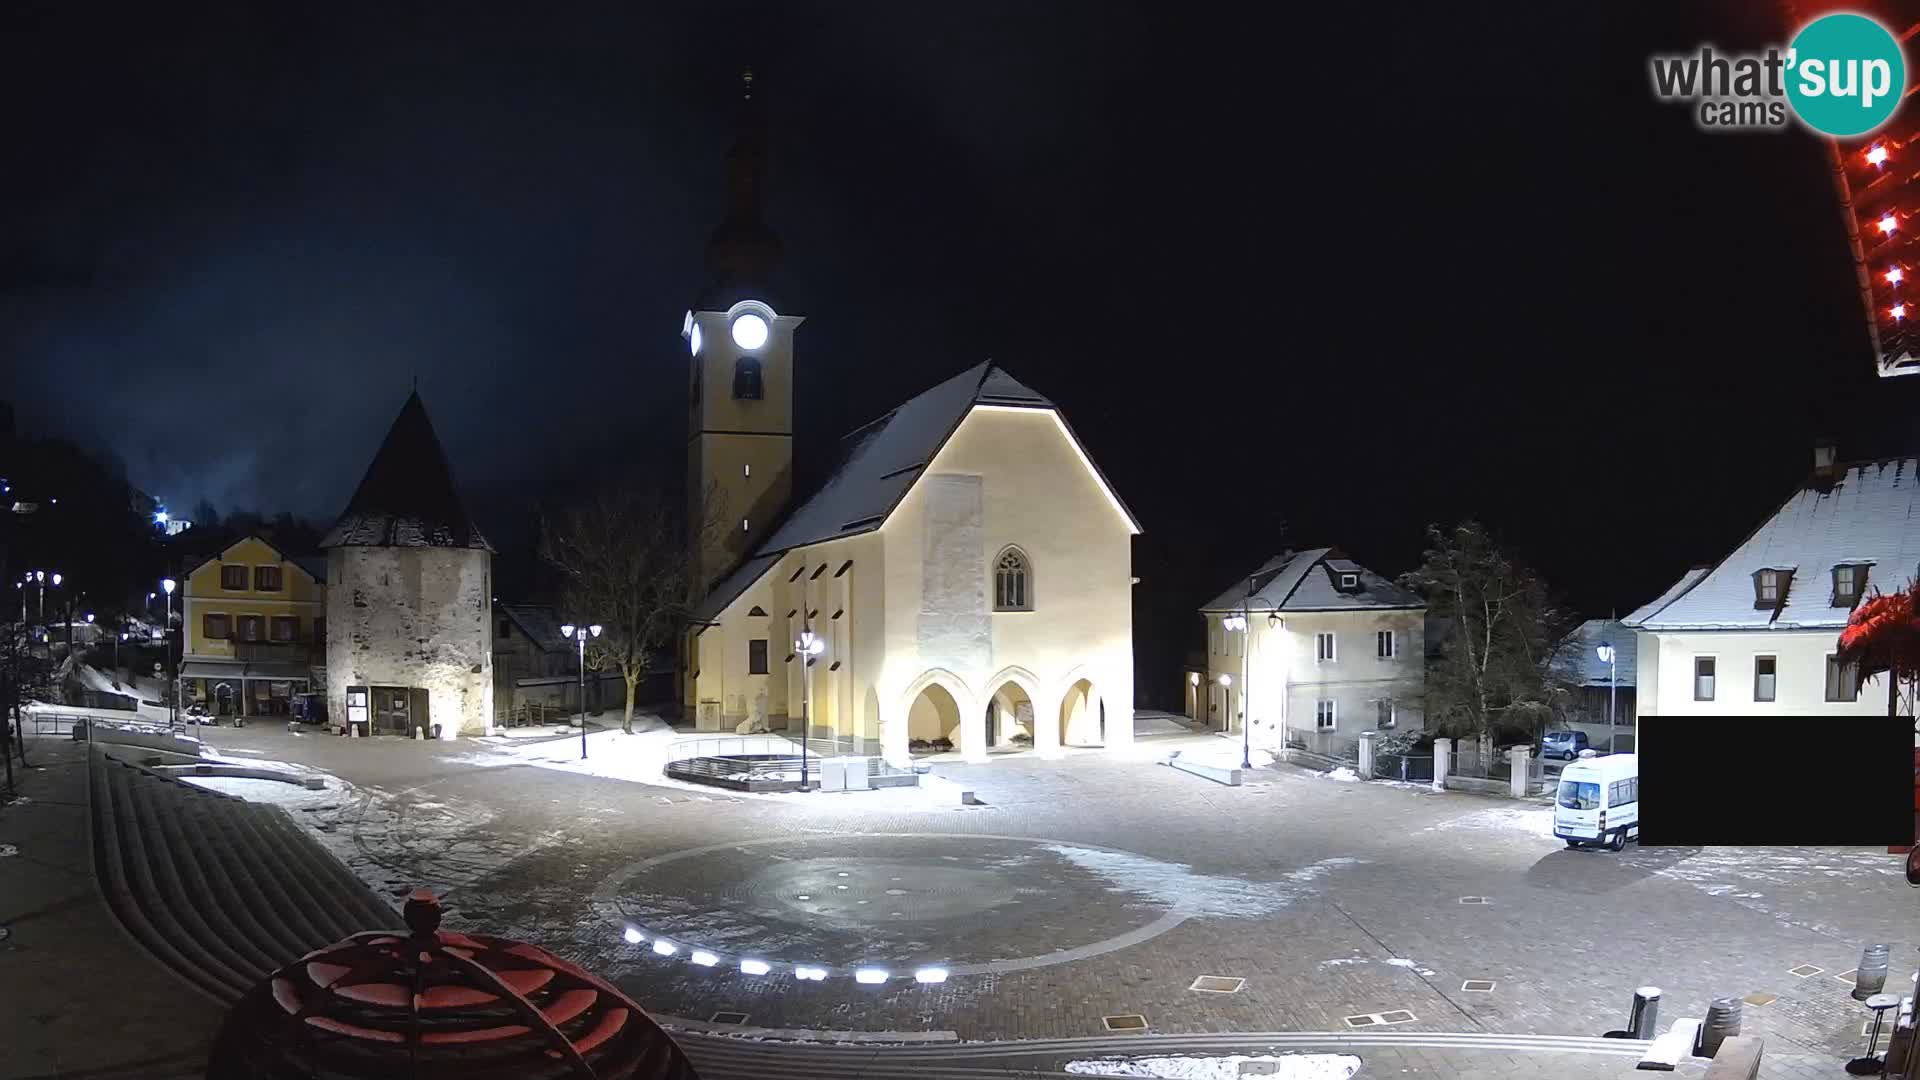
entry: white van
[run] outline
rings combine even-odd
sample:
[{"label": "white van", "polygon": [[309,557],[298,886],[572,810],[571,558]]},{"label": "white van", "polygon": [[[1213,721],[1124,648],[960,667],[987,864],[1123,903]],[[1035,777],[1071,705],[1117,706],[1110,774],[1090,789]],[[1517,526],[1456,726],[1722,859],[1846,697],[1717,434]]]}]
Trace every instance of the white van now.
[{"label": "white van", "polygon": [[1571,848],[1587,844],[1606,846],[1620,852],[1629,839],[1638,840],[1638,801],[1637,756],[1631,753],[1581,758],[1567,765],[1560,774],[1553,815],[1553,833]]}]

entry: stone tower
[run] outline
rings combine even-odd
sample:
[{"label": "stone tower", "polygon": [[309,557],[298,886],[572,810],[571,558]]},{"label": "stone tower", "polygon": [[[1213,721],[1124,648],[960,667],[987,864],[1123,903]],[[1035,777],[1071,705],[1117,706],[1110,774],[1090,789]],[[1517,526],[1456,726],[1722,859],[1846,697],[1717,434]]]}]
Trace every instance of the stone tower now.
[{"label": "stone tower", "polygon": [[761,542],[787,505],[792,489],[793,335],[803,318],[775,311],[775,286],[781,264],[781,242],[765,221],[761,201],[767,149],[764,116],[750,72],[743,76],[735,141],[727,159],[726,210],[707,247],[708,284],[684,319],[682,334],[691,353],[688,464],[688,520],[695,560],[694,577],[700,593]]},{"label": "stone tower", "polygon": [[490,629],[492,549],[473,524],[457,492],[451,469],[417,392],[408,397],[344,513],[321,543],[327,554],[327,660],[329,717],[335,722],[364,721],[372,734],[411,735],[415,729],[445,738],[486,734],[493,722],[493,684]]}]

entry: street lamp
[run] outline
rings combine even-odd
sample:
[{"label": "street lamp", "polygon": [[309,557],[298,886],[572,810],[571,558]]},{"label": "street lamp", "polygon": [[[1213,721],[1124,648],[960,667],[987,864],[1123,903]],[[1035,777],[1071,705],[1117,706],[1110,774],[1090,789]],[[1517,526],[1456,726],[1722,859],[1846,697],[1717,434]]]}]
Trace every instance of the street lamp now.
[{"label": "street lamp", "polygon": [[1601,644],[1596,651],[1598,658],[1609,666],[1610,671],[1609,688],[1609,708],[1608,712],[1609,730],[1609,754],[1614,753],[1617,745],[1617,729],[1615,725],[1615,702],[1617,691],[1617,652],[1611,644]]},{"label": "street lamp", "polygon": [[177,581],[173,578],[169,577],[162,580],[161,585],[166,598],[166,604],[163,626],[163,640],[166,649],[169,668],[168,698],[169,704],[169,724],[170,730],[178,725],[178,715],[179,681],[170,637],[171,625],[171,599],[177,587]]},{"label": "street lamp", "polygon": [[563,637],[577,642],[579,662],[579,694],[581,737],[581,760],[587,759],[587,731],[585,699],[584,667],[586,643],[591,638],[598,638],[604,628],[598,624],[577,627],[571,624],[564,624],[560,629]]},{"label": "street lamp", "polygon": [[825,651],[825,641],[810,629],[804,629],[794,646],[803,666],[802,739],[802,754],[800,784],[803,792],[808,790],[808,746],[810,735],[811,668],[814,660]]}]

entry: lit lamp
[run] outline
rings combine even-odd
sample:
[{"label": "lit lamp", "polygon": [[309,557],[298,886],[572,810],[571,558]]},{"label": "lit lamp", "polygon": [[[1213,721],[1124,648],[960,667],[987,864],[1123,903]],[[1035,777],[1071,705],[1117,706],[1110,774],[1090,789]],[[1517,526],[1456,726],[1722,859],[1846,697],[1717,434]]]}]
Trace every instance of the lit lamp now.
[{"label": "lit lamp", "polygon": [[177,671],[174,665],[174,656],[170,640],[164,636],[171,631],[171,598],[177,587],[176,579],[169,577],[163,579],[161,583],[166,599],[165,615],[163,625],[163,640],[167,640],[167,653],[169,665],[169,682],[170,728],[177,726],[179,689]]},{"label": "lit lamp", "polygon": [[1601,644],[1596,651],[1599,660],[1609,665],[1610,673],[1608,721],[1609,721],[1609,754],[1615,752],[1617,740],[1617,730],[1614,725],[1615,721],[1615,698],[1617,690],[1617,652],[1611,644]]},{"label": "lit lamp", "polygon": [[810,790],[808,786],[808,745],[810,734],[811,667],[814,659],[824,653],[825,641],[809,629],[805,629],[795,644],[796,652],[803,665],[802,737],[801,791]]},{"label": "lit lamp", "polygon": [[582,761],[587,758],[587,731],[585,701],[584,666],[586,643],[591,638],[598,638],[604,628],[598,624],[577,627],[572,624],[563,624],[560,629],[562,637],[577,641],[579,664],[579,693]]}]

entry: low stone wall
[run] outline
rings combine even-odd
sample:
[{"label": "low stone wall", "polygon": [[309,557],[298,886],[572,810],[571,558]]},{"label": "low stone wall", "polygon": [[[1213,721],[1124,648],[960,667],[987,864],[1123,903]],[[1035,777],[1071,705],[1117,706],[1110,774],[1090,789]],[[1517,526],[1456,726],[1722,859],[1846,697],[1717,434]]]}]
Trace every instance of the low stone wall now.
[{"label": "low stone wall", "polygon": [[1507,797],[1511,797],[1511,782],[1507,779],[1485,779],[1448,775],[1444,783],[1445,789]]},{"label": "low stone wall", "polygon": [[1242,773],[1238,767],[1218,767],[1185,760],[1179,757],[1174,757],[1167,762],[1172,768],[1228,786],[1242,786]]}]

